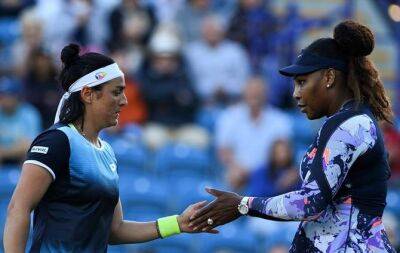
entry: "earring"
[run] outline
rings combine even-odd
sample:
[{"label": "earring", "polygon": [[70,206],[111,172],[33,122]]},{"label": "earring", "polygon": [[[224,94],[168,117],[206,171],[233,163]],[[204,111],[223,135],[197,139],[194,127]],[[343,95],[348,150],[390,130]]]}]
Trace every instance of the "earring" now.
[{"label": "earring", "polygon": [[332,86],[330,85],[325,86],[328,88],[329,88]]}]

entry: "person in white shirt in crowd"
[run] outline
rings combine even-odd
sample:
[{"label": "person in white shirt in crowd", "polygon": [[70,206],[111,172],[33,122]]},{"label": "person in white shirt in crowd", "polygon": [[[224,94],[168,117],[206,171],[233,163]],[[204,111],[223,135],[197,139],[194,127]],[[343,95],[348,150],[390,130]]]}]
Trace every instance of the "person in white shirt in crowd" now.
[{"label": "person in white shirt in crowd", "polygon": [[[73,5],[67,1],[59,0],[54,0],[50,1],[44,0],[38,0],[35,6],[31,10],[40,21],[43,39],[46,43],[46,45],[51,52],[54,59],[57,59],[56,55],[71,37],[77,25],[79,17],[85,17],[88,12],[89,8],[73,8],[78,5],[75,1]],[[54,25],[56,24],[63,24],[61,25]]]},{"label": "person in white shirt in crowd", "polygon": [[[83,32],[85,37],[83,43],[87,46],[97,50],[102,50],[110,32],[107,24],[107,20],[112,10],[121,0],[50,0],[38,0],[35,8],[44,25],[43,32],[45,40],[49,45],[54,58],[58,60],[58,54],[66,43],[77,39],[77,33]],[[77,30],[82,28],[82,32]],[[56,24],[63,24],[61,25],[54,25]]]},{"label": "person in white shirt in crowd", "polygon": [[[159,7],[160,11],[163,10],[170,9],[172,5],[177,7],[174,18],[174,22],[179,25],[180,31],[182,38],[185,42],[190,42],[201,39],[201,29],[202,23],[205,18],[210,15],[218,15],[222,18],[224,22],[229,22],[231,16],[237,4],[237,0],[192,0],[180,1],[183,3],[178,7],[177,1],[178,2],[181,0],[152,0],[157,2],[156,7]],[[169,3],[169,8],[166,8],[163,2],[172,2],[171,4]]]},{"label": "person in white shirt in crowd", "polygon": [[189,44],[186,49],[186,55],[190,64],[198,91],[204,102],[215,102],[225,104],[227,100],[230,101],[238,98],[249,75],[250,71],[249,61],[246,53],[242,47],[236,42],[230,41],[225,38],[225,28],[221,18],[217,16],[207,16],[202,23],[202,39]]},{"label": "person in white shirt in crowd", "polygon": [[175,23],[174,22],[177,16],[178,11],[185,5],[187,1],[185,0],[147,0],[147,3],[154,7],[156,16],[159,22],[163,24]]},{"label": "person in white shirt in crowd", "polygon": [[246,185],[250,172],[256,169],[261,165],[266,163],[268,158],[265,154],[270,154],[269,150],[274,142],[279,139],[290,139],[292,134],[292,123],[290,118],[282,111],[267,104],[267,93],[266,84],[262,78],[254,76],[248,80],[243,93],[244,101],[225,110],[221,115],[216,124],[216,145],[219,159],[226,171],[225,176],[230,186],[235,190],[242,190]]}]

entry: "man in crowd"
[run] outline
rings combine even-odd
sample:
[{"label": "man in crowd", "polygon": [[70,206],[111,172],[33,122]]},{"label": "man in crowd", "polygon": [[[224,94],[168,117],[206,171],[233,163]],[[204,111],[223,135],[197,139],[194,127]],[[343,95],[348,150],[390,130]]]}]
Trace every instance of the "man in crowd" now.
[{"label": "man in crowd", "polygon": [[279,139],[290,139],[292,132],[292,123],[288,117],[281,111],[268,104],[266,98],[266,89],[264,81],[259,77],[253,77],[248,80],[243,93],[244,101],[239,104],[226,109],[222,114],[217,123],[216,136],[216,143],[219,158],[226,170],[226,178],[231,187],[236,190],[240,190],[246,185],[250,170],[251,171],[266,163],[268,158],[269,151],[273,143]]}]

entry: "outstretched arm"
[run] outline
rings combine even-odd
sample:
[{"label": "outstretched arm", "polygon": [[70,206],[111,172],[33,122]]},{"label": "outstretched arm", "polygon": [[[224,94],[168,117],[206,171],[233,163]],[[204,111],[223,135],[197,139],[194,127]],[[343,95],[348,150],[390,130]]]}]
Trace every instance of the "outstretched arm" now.
[{"label": "outstretched arm", "polygon": [[[377,138],[376,133],[376,128],[371,119],[365,115],[360,115],[351,118],[344,122],[332,133],[320,135],[320,143],[324,143],[323,138],[329,138],[325,141],[326,145],[317,147],[323,149],[323,152],[317,152],[313,150],[305,156],[303,163],[308,163],[312,166],[318,166],[322,165],[322,168],[316,168],[323,171],[324,178],[327,182],[332,196],[336,194],[344,181],[349,170],[358,157],[366,152],[374,146]],[[301,189],[274,197],[270,198],[250,198],[249,205],[251,210],[250,215],[257,216],[269,219],[277,218],[285,220],[311,220],[317,218],[326,208],[330,201],[321,191],[321,187],[311,172],[311,167]],[[319,159],[321,162],[314,162],[314,159]]]},{"label": "outstretched arm", "polygon": [[153,240],[159,238],[156,226],[156,221],[146,222],[139,222],[127,221],[123,220],[123,215],[121,201],[119,201],[115,208],[111,228],[110,236],[109,240],[109,244],[115,244],[132,243],[143,242]]},{"label": "outstretched arm", "polygon": [[[161,238],[160,229],[160,224],[157,225],[157,221],[142,222],[130,221],[123,219],[123,215],[121,201],[119,201],[115,208],[112,222],[110,235],[109,240],[109,244],[116,244],[137,243],[149,241],[156,239]],[[207,202],[203,201],[189,206],[182,214],[176,217],[180,232],[193,233],[194,231],[188,227],[189,217],[197,210],[205,206]],[[217,233],[217,230],[211,230],[210,233]],[[156,227],[159,225],[159,228]]]},{"label": "outstretched arm", "polygon": [[[366,152],[374,146],[377,139],[375,126],[371,119],[365,115],[359,115],[351,118],[344,122],[331,133],[321,135],[319,142],[327,144],[316,147],[324,152],[311,151],[304,157],[303,164],[311,166],[317,166],[322,171],[332,197],[336,194],[344,181],[349,170],[358,157]],[[274,197],[268,198],[249,198],[250,215],[273,220],[311,220],[317,218],[326,208],[330,202],[321,191],[321,187],[314,176],[311,172],[311,168],[304,179],[304,183],[300,190],[294,191]],[[212,190],[207,191],[217,197],[214,201],[197,212],[192,218],[193,227],[200,229],[206,229],[227,223],[239,217],[237,207],[242,197],[234,193]],[[208,217],[216,221],[213,226],[208,226],[207,221]],[[328,138],[323,141],[322,138]]]}]

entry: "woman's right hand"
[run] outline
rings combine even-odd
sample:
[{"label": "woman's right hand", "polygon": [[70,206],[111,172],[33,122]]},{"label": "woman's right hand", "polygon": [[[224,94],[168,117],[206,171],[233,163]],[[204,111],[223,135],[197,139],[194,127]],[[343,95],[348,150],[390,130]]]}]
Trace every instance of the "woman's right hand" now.
[{"label": "woman's right hand", "polygon": [[215,197],[213,201],[201,208],[200,210],[196,211],[192,217],[190,217],[190,227],[193,227],[193,231],[212,231],[216,227],[234,221],[242,215],[239,212],[238,207],[243,197],[233,192],[224,191],[210,188],[206,188],[207,192]]},{"label": "woman's right hand", "polygon": [[[190,217],[197,211],[201,209],[207,205],[207,201],[203,201],[191,205],[186,208],[177,218],[178,222],[181,232],[190,233],[198,233],[202,231],[194,231],[192,227],[191,229],[189,226],[190,221]],[[219,233],[219,231],[215,229],[211,230],[207,232],[215,234]]]}]

